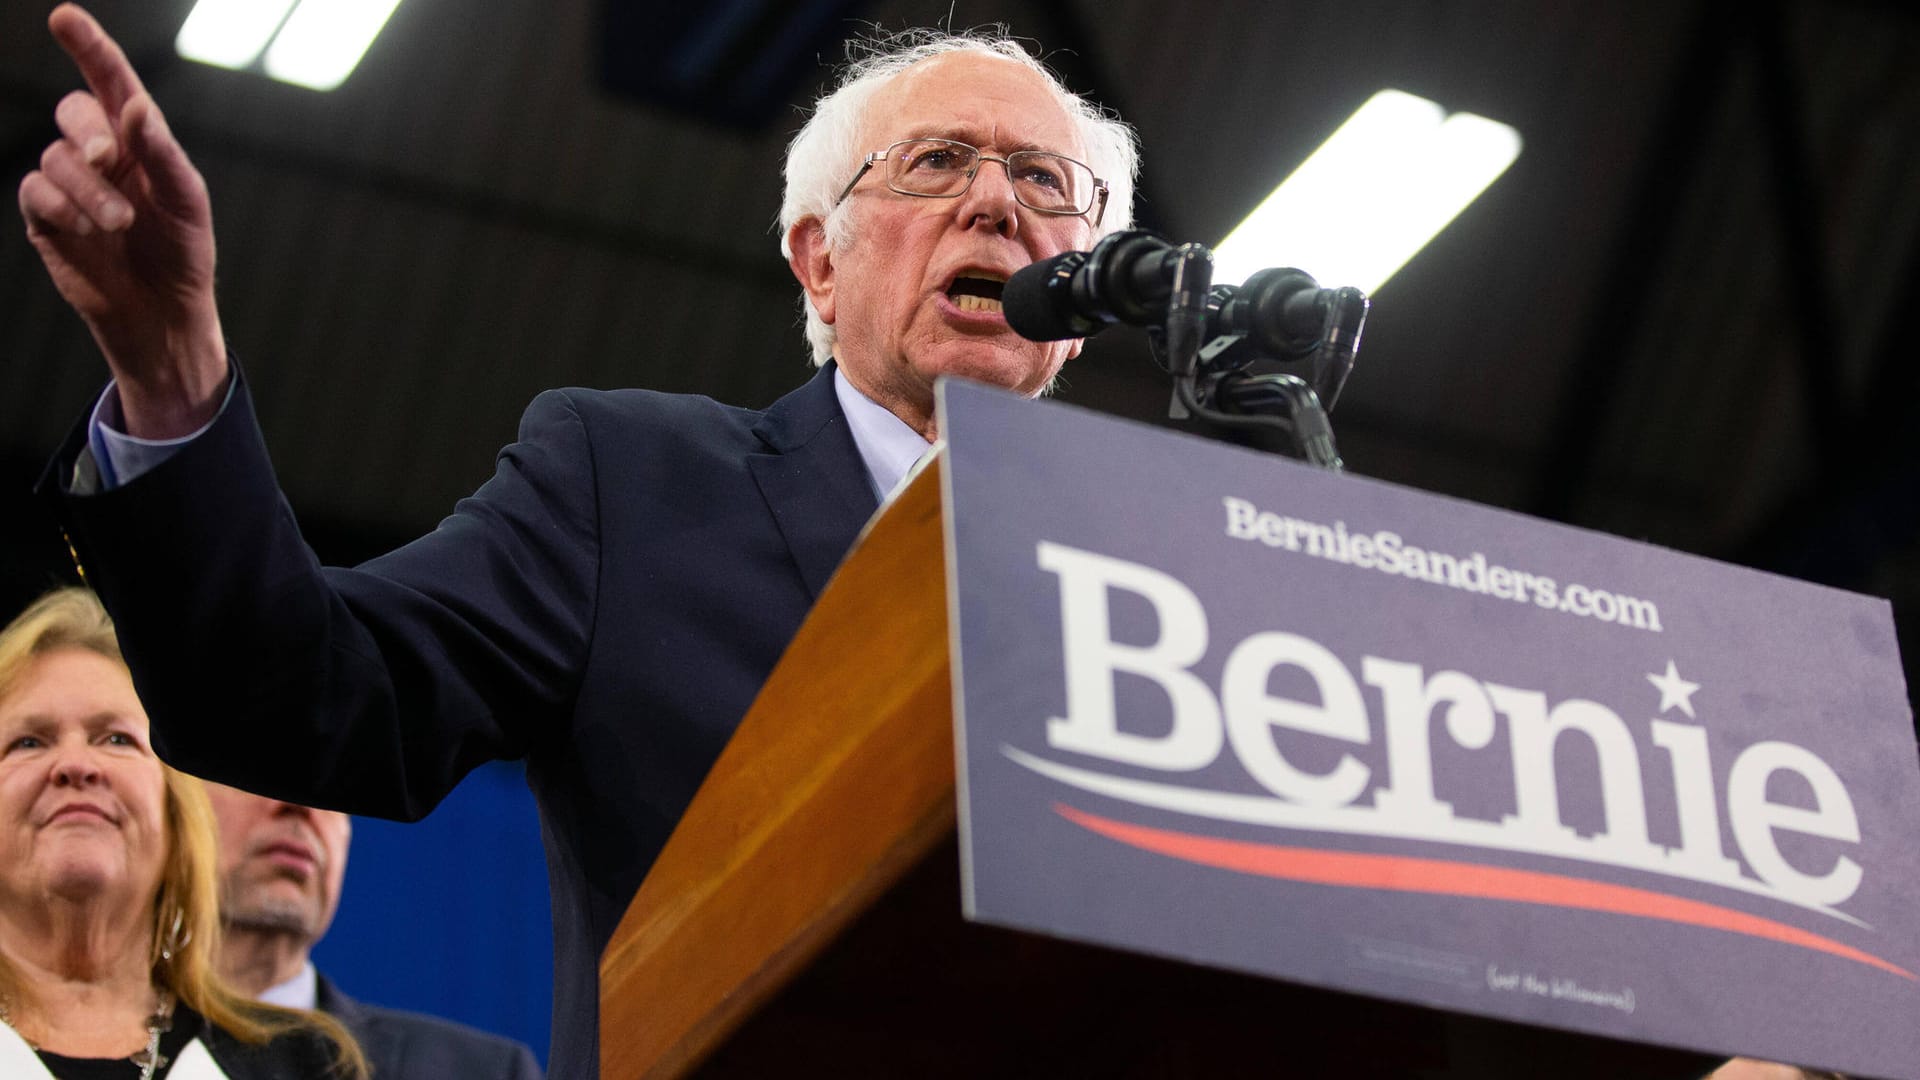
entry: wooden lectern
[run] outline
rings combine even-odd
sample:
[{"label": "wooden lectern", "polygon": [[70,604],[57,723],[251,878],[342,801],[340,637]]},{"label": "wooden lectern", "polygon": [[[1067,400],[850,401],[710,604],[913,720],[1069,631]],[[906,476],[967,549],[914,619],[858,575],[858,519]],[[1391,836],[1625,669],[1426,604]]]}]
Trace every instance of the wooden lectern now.
[{"label": "wooden lectern", "polygon": [[687,1072],[953,827],[955,808],[943,542],[937,468],[929,468],[872,524],[825,590],[645,879],[600,961],[602,1077],[671,1077]]},{"label": "wooden lectern", "polygon": [[954,844],[954,759],[940,483],[937,463],[924,471],[872,524],[820,598],[650,872],[602,956],[600,1066],[605,1080],[705,1076],[1424,1076],[1700,1077],[1713,1066],[1702,1056],[1335,993],[961,922]]}]

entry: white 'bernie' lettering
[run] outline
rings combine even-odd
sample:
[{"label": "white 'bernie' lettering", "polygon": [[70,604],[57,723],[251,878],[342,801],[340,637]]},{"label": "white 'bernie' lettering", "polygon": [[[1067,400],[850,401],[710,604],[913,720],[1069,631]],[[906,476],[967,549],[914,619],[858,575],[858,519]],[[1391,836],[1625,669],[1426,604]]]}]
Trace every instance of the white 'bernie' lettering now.
[{"label": "white 'bernie' lettering", "polygon": [[[1308,771],[1288,759],[1272,736],[1279,728],[1354,746],[1370,745],[1375,731],[1359,682],[1337,655],[1305,635],[1263,630],[1234,645],[1226,656],[1218,695],[1191,669],[1209,649],[1207,614],[1191,588],[1159,569],[1046,541],[1038,545],[1038,565],[1059,578],[1068,715],[1047,720],[1047,741],[1053,749],[1175,774],[1210,766],[1229,745],[1241,769],[1276,799],[1095,774],[1069,766],[1028,764],[1063,780],[1148,804],[1210,816],[1346,833],[1398,836],[1560,856],[1715,884],[1779,899],[1857,923],[1833,908],[1855,894],[1864,876],[1860,864],[1837,852],[1825,873],[1808,873],[1783,858],[1776,836],[1783,832],[1857,845],[1860,837],[1856,812],[1846,787],[1830,765],[1803,747],[1774,740],[1742,749],[1729,770],[1724,806],[1739,853],[1756,877],[1748,877],[1723,848],[1719,799],[1704,728],[1651,719],[1650,742],[1666,754],[1681,842],[1672,849],[1650,841],[1639,745],[1630,726],[1602,703],[1580,699],[1552,702],[1540,691],[1487,683],[1458,670],[1426,673],[1418,663],[1362,656],[1361,678],[1381,694],[1388,781],[1375,785],[1371,767],[1346,751],[1325,771]],[[1444,706],[1446,736],[1465,750],[1488,748],[1504,718],[1516,810],[1495,822],[1460,817],[1435,794],[1431,745],[1434,713]],[[1568,735],[1585,739],[1596,754],[1605,827],[1585,838],[1562,821],[1555,747]],[[1147,678],[1168,696],[1173,716],[1165,735],[1124,729],[1116,711],[1115,674]],[[1108,595],[1118,589],[1148,602],[1158,621],[1157,640],[1143,646],[1114,641]],[[1812,809],[1769,801],[1768,782],[1777,773],[1797,774],[1812,791]],[[1270,693],[1271,678],[1280,667],[1302,672],[1315,688],[1308,700]],[[1240,526],[1258,531],[1259,518],[1246,517]]]}]

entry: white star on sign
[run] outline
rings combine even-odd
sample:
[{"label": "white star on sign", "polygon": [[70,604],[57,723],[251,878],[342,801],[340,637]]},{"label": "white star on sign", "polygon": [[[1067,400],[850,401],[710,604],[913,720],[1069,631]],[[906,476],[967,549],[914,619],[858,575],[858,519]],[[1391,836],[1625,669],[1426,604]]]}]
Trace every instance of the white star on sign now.
[{"label": "white star on sign", "polygon": [[1674,661],[1670,659],[1664,675],[1647,674],[1646,678],[1661,692],[1659,709],[1662,714],[1677,706],[1690,719],[1696,718],[1691,702],[1691,695],[1700,688],[1700,684],[1684,680],[1679,676]]}]

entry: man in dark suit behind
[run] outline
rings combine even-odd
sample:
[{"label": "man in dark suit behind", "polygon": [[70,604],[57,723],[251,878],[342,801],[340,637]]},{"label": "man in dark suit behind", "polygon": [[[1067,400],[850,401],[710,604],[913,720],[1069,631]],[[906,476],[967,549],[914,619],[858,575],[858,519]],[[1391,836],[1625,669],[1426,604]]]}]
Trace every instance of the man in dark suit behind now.
[{"label": "man in dark suit behind", "polygon": [[223,973],[237,989],[269,1002],[295,1008],[316,1008],[338,1018],[357,1037],[379,1080],[437,1080],[451,1076],[479,1080],[538,1080],[541,1071],[529,1048],[517,1042],[437,1018],[366,1005],[344,994],[312,965],[309,952],[331,924],[340,899],[351,829],[350,819],[343,813],[313,809],[210,783],[206,786],[219,825],[222,916],[227,933],[220,956]]}]

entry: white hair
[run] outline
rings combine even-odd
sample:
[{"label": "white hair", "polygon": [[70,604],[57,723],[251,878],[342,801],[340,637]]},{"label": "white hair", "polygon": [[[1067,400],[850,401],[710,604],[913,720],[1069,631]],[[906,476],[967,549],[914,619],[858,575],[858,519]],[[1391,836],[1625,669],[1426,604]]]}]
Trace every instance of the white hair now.
[{"label": "white hair", "polygon": [[[1114,115],[1066,89],[1059,79],[1020,42],[1004,35],[1004,27],[956,33],[922,28],[848,42],[849,61],[833,90],[817,102],[811,116],[789,144],[785,167],[785,191],[778,221],[783,256],[792,257],[789,235],[793,225],[809,217],[820,219],[828,244],[842,250],[854,232],[848,206],[836,207],[835,200],[868,151],[876,148],[859,145],[872,97],[891,80],[922,61],[952,53],[985,54],[1013,61],[1041,76],[1076,128],[1089,166],[1108,184],[1109,198],[1095,238],[1131,227],[1138,149],[1134,130]],[[815,366],[830,360],[836,334],[802,294],[802,306]]]}]

